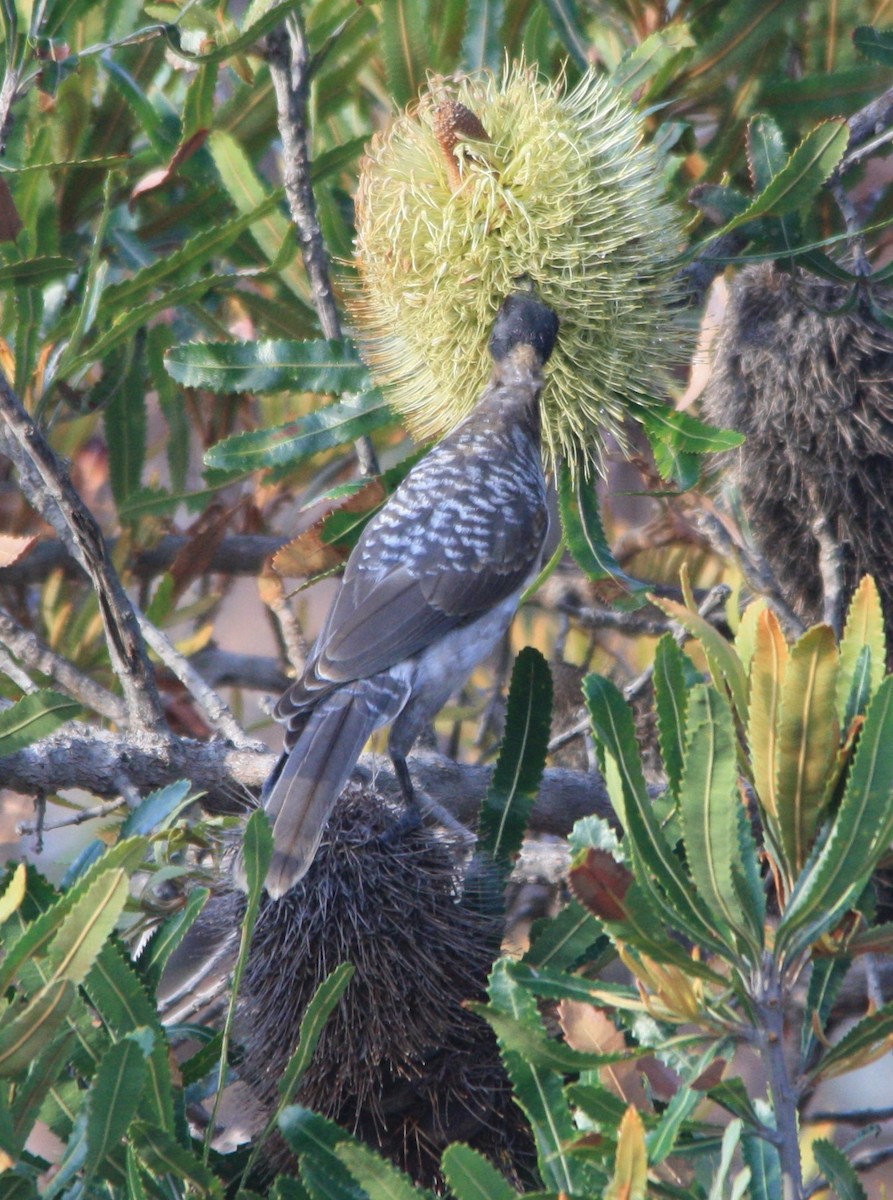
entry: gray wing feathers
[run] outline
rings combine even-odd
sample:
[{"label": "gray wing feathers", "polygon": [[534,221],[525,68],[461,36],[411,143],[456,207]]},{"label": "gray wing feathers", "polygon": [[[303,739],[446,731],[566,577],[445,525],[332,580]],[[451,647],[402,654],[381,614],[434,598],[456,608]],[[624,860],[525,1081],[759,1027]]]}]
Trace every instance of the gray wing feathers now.
[{"label": "gray wing feathers", "polygon": [[269,895],[277,900],[301,879],[311,864],[330,813],[351,773],[367,739],[375,729],[390,721],[400,712],[409,695],[409,685],[385,674],[341,688],[320,702],[310,715],[295,745],[287,755],[263,804],[273,824],[274,854],[266,885]]}]

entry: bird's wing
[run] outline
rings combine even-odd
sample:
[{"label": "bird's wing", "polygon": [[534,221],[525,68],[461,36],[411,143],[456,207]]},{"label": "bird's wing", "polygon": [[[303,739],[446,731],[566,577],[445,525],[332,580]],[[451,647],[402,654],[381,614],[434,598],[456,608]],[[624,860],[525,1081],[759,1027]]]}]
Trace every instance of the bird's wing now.
[{"label": "bird's wing", "polygon": [[503,528],[494,530],[494,554],[464,553],[460,545],[451,555],[431,553],[425,572],[418,574],[420,563],[395,566],[383,574],[363,568],[362,555],[346,577],[303,677],[284,694],[276,707],[276,717],[298,728],[302,714],[328,692],[346,682],[375,675],[416,654],[445,633],[499,604],[522,586],[539,564],[548,518],[545,509],[534,511],[521,536],[512,536],[513,549],[509,553]]}]

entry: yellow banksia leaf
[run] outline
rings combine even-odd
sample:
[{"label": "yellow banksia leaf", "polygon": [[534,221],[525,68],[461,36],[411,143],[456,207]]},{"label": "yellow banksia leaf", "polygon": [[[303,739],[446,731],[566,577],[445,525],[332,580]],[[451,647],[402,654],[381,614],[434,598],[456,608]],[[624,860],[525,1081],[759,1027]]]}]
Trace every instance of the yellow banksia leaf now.
[{"label": "yellow banksia leaf", "polygon": [[614,1175],[604,1194],[604,1200],[645,1200],[647,1193],[647,1153],[644,1124],[636,1108],[630,1105],[620,1123]]},{"label": "yellow banksia leaf", "polygon": [[622,438],[630,401],[648,409],[665,393],[671,367],[686,348],[669,310],[674,292],[675,258],[682,244],[680,213],[665,199],[657,153],[643,141],[641,116],[610,82],[590,71],[571,92],[522,63],[507,68],[501,78],[485,72],[456,82],[433,77],[427,95],[374,138],[362,166],[357,202],[357,263],[363,287],[351,304],[361,349],[375,376],[416,437],[423,440],[444,434],[470,411],[492,369],[485,338],[504,296],[528,279],[562,320],[558,343],[547,368],[549,382],[543,402],[543,451],[550,466],[563,455],[573,466],[599,453],[606,430]]}]

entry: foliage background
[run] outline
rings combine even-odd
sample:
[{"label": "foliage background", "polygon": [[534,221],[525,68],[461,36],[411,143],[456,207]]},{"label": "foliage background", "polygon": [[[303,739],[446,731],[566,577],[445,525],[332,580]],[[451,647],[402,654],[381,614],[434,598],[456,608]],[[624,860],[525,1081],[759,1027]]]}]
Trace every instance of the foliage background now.
[{"label": "foliage background", "polygon": [[[836,282],[882,326],[890,196],[885,159],[893,53],[883,4],[724,0],[715,4],[573,3],[568,0],[326,0],[238,5],[4,0],[0,110],[0,367],[110,541],[112,568],[153,627],[171,632],[181,656],[228,692],[229,712],[161,641],[152,641],[153,672],[133,658],[130,685],[112,629],[134,638],[125,598],[107,607],[74,569],[43,485],[29,485],[13,421],[6,436],[2,505],[2,776],[24,792],[65,793],[63,807],[93,814],[108,854],[91,838],[60,900],[40,881],[15,876],[6,895],[4,985],[9,992],[0,1187],[11,1195],[236,1192],[241,1173],[191,1142],[184,1117],[187,1089],[169,1072],[166,1037],[144,995],[201,905],[199,891],[172,917],[152,905],[166,883],[213,864],[233,817],[181,822],[185,775],[220,804],[261,781],[269,763],[241,727],[252,689],[276,691],[283,673],[238,636],[225,663],[214,640],[240,576],[255,577],[281,657],[299,664],[314,618],[294,584],[338,568],[363,518],[397,482],[413,449],[351,349],[313,258],[315,223],[330,260],[335,299],[352,287],[353,199],[362,147],[397,107],[413,100],[430,71],[495,69],[520,56],[572,84],[590,64],[614,76],[644,111],[648,134],[664,151],[667,188],[690,215],[688,257],[679,264],[692,289],[691,328],[700,324],[707,282],[727,265],[768,258]],[[524,612],[513,637],[536,647],[575,683],[591,671],[628,683],[655,660],[655,637],[679,619],[700,639],[714,686],[698,693],[706,728],[733,730],[723,758],[748,778],[764,735],[741,708],[753,675],[737,599],[756,577],[745,543],[725,537],[698,482],[698,440],[690,428],[612,470],[608,495],[563,488],[562,523],[573,556]],[[638,954],[640,986],[714,1034],[713,1051],[679,1049],[682,1088],[637,1118],[603,1086],[604,1055],[578,1060],[566,1042],[546,1039],[532,995],[581,996],[568,973],[597,939],[596,917],[575,905],[560,920],[580,922],[578,955],[549,955],[552,987],[497,967],[489,1014],[504,1044],[531,1068],[514,1079],[541,1137],[541,1171],[548,1194],[680,1194],[661,1167],[672,1151],[688,1157],[684,1195],[780,1195],[782,1174],[804,1196],[795,1114],[779,1077],[764,1109],[732,1085],[713,1094],[735,1117],[724,1134],[697,1121],[697,1077],[716,1054],[728,997],[674,991],[678,977],[648,975],[642,954],[673,967],[673,954],[628,925],[611,936]],[[725,960],[754,1039],[767,1031],[759,1005],[785,1002],[822,939],[869,929],[873,909],[858,898],[886,846],[854,844],[813,908],[800,899],[796,970],[768,979],[761,916],[747,930],[687,925],[660,886],[650,899],[686,937]],[[849,785],[852,753],[885,658],[873,600],[862,597],[863,641],[807,643],[839,682],[837,792],[816,799],[812,836],[831,829],[841,795],[864,796],[864,779]],[[292,1109],[292,1142],[304,1155],[317,1151],[344,1193],[410,1194],[409,1187],[331,1131]],[[447,749],[488,758],[499,744],[498,706],[483,702],[508,675],[511,656],[480,674],[438,726]],[[615,769],[638,758],[628,730],[614,741],[596,714],[596,754],[618,811],[644,793],[619,789]],[[445,1173],[456,1195],[506,1196],[506,1186],[460,1148]],[[64,1137],[63,1168],[50,1183],[23,1140],[39,1117]],[[167,932],[135,974],[110,936],[124,913],[131,940],[165,915]],[[766,820],[784,902],[815,862],[788,851],[787,831]],[[290,141],[310,147],[315,218],[285,193]],[[628,859],[640,886],[674,863],[646,821]],[[821,1028],[848,943],[812,974],[811,1008]],[[861,1194],[846,1158],[832,1147],[815,1153],[822,1176],[844,1196]],[[738,638],[738,667],[691,611],[708,600]],[[882,1008],[849,1046],[854,1063],[884,1047],[892,1018]],[[696,679],[663,641],[664,696],[688,697]],[[273,85],[282,53],[297,63],[300,109],[286,113]],[[146,853],[153,836],[149,892],[137,909],[126,884]],[[309,1015],[303,1054],[346,979],[338,976]],[[556,708],[556,733],[571,729],[581,716],[578,686]],[[189,740],[225,735],[243,756],[200,755]],[[625,1056],[659,1035],[618,1017]],[[886,790],[878,783],[866,822],[887,829]],[[664,587],[665,609],[647,608],[633,579]],[[545,748],[517,745],[511,721],[503,752],[543,761]],[[123,824],[106,827],[107,797],[133,809]],[[222,1049],[220,1039],[187,1075],[194,1084]],[[593,830],[576,847],[606,853],[607,833]],[[696,588],[693,600],[678,589],[682,559]],[[537,1120],[530,1098],[541,1082],[548,1098]],[[301,534],[270,570],[269,555],[299,530]],[[582,1128],[600,1140],[565,1150]],[[303,1184],[279,1183],[279,1194],[304,1196]],[[722,853],[741,848],[727,827]],[[885,952],[885,933],[865,943]]]}]

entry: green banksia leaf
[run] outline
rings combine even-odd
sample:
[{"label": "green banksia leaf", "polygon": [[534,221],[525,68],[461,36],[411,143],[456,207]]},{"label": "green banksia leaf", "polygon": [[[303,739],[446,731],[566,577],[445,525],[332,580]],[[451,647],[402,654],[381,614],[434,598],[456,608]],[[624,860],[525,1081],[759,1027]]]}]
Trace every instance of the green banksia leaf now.
[{"label": "green banksia leaf", "polygon": [[551,466],[563,455],[576,471],[598,461],[605,429],[622,438],[622,423],[632,410],[636,419],[662,405],[653,399],[684,348],[666,307],[673,294],[673,260],[682,245],[680,218],[663,196],[657,153],[642,141],[641,120],[620,91],[590,72],[572,92],[544,81],[522,63],[507,70],[501,81],[486,72],[455,84],[434,78],[428,95],[373,140],[362,170],[357,203],[357,258],[364,292],[352,303],[361,347],[386,395],[421,441],[446,432],[471,410],[491,370],[485,336],[505,295],[517,289],[519,278],[529,279],[562,320],[558,343],[547,367],[549,382],[543,402],[545,456]]}]

